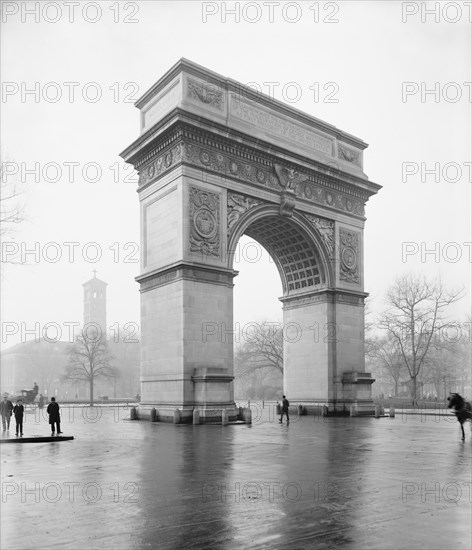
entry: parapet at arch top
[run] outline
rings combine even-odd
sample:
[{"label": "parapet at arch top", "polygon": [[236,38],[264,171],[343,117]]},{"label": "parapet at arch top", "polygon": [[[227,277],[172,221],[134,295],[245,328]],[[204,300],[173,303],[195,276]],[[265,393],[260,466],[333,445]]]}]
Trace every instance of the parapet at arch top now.
[{"label": "parapet at arch top", "polygon": [[[296,322],[303,330],[302,340],[284,346],[284,389],[292,402],[327,404],[331,411],[344,412],[353,404],[366,411],[373,410],[370,388],[373,380],[364,368],[364,323],[363,238],[365,202],[381,188],[369,180],[363,170],[363,150],[368,146],[361,140],[311,116],[182,58],[136,104],[141,113],[141,135],[121,155],[138,170],[141,211],[141,273],[138,278],[141,294],[141,327],[142,393],[141,410],[156,409],[160,417],[171,418],[176,407],[187,420],[197,408],[201,418],[211,419],[227,408],[234,417],[233,381],[233,342],[231,338],[202,339],[202,325],[233,327],[233,253],[242,234],[248,235],[267,248],[276,263],[283,285],[284,323]],[[335,338],[310,339],[312,325],[335,327]]]}]

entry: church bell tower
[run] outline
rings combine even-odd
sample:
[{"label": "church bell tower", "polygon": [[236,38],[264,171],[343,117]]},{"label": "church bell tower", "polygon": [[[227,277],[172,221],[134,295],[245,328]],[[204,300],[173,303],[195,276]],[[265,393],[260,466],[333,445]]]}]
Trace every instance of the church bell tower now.
[{"label": "church bell tower", "polygon": [[93,323],[99,325],[103,335],[106,337],[107,332],[106,317],[106,290],[107,284],[96,277],[96,270],[93,270],[94,277],[82,285],[84,288],[84,324]]}]

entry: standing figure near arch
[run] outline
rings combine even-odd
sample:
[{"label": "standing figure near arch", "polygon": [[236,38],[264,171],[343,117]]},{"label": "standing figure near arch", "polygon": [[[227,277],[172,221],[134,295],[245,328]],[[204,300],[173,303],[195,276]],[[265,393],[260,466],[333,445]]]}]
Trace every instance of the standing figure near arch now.
[{"label": "standing figure near arch", "polygon": [[54,436],[55,434],[55,428],[57,425],[57,433],[58,435],[62,433],[60,427],[60,417],[59,406],[55,399],[55,397],[51,397],[51,401],[47,408],[47,412],[49,415],[49,423],[51,426],[51,435]]},{"label": "standing figure near arch", "polygon": [[16,436],[23,436],[23,427],[24,411],[24,407],[21,399],[18,399],[16,404],[13,409],[13,412],[15,416],[16,426]]},{"label": "standing figure near arch", "polygon": [[8,398],[5,394],[3,400],[0,404],[0,411],[2,419],[2,423],[3,431],[9,430],[11,417],[13,409],[13,404]]},{"label": "standing figure near arch", "polygon": [[279,421],[282,425],[283,420],[283,416],[286,415],[287,419],[287,424],[289,424],[289,401],[287,400],[285,395],[283,395],[282,407],[281,416]]}]

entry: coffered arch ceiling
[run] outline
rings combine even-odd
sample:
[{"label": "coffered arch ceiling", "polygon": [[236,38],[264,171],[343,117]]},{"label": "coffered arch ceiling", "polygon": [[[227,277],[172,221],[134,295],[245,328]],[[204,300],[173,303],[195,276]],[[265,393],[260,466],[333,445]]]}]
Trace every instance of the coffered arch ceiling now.
[{"label": "coffered arch ceiling", "polygon": [[274,208],[264,212],[256,212],[242,223],[231,239],[231,246],[234,251],[240,236],[245,235],[255,240],[265,248],[276,264],[282,281],[284,295],[295,294],[330,286],[331,277],[326,259],[326,254],[321,245],[307,229],[295,218],[280,216]]}]

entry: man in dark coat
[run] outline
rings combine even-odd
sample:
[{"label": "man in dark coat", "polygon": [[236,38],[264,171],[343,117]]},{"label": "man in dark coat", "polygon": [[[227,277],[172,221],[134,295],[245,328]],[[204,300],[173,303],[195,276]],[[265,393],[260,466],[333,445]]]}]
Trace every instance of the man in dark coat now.
[{"label": "man in dark coat", "polygon": [[288,415],[289,407],[289,401],[287,400],[285,395],[283,395],[282,408],[280,420],[279,422],[282,423],[283,419],[283,416],[286,415],[287,419],[287,424],[289,424],[289,413]]},{"label": "man in dark coat", "polygon": [[21,437],[23,434],[23,427],[24,407],[21,399],[19,399],[13,409],[13,412],[15,416],[16,424],[16,436],[20,435]]},{"label": "man in dark coat", "polygon": [[59,406],[55,399],[55,397],[51,397],[51,401],[47,408],[47,412],[49,415],[49,423],[51,426],[51,435],[54,436],[55,434],[55,426],[57,426],[57,433],[58,435],[62,433],[60,429],[60,417]]},{"label": "man in dark coat", "polygon": [[2,419],[2,423],[3,431],[9,430],[11,417],[13,409],[13,405],[11,401],[5,395],[3,399],[0,403],[0,412]]}]

